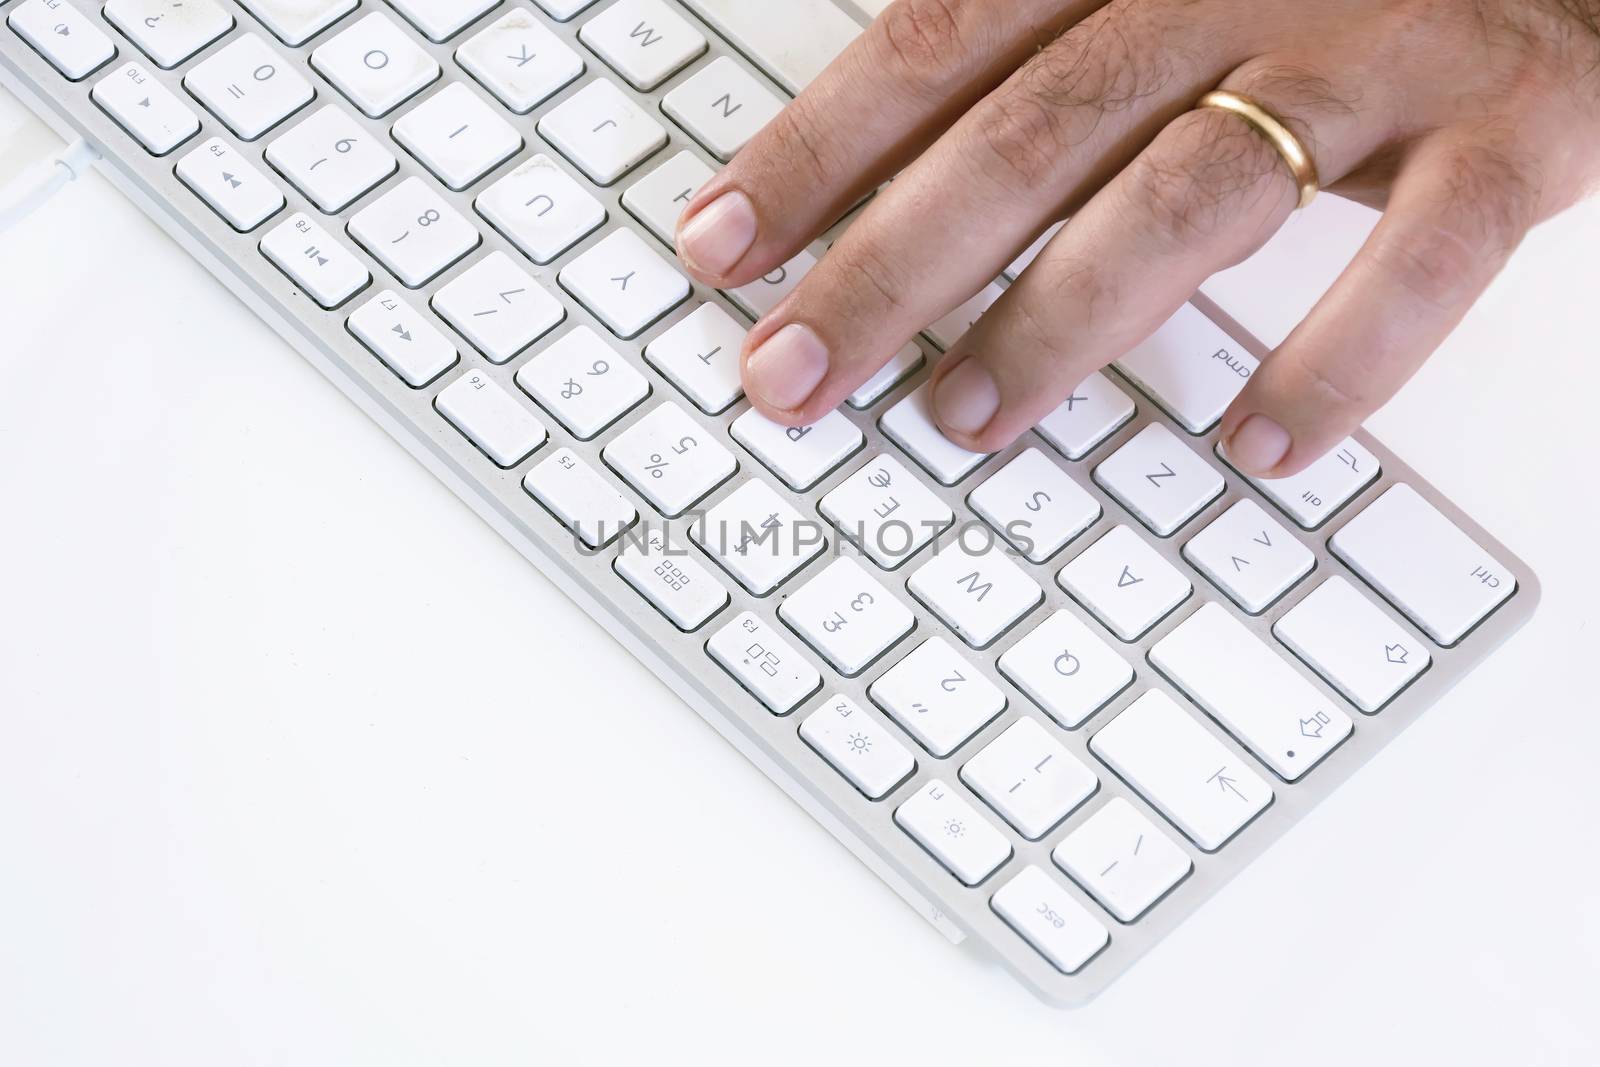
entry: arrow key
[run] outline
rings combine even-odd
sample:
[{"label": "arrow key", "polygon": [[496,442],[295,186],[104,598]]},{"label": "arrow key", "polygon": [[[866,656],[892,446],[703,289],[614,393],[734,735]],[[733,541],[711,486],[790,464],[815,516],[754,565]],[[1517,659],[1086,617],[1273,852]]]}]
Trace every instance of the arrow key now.
[{"label": "arrow key", "polygon": [[350,316],[347,324],[351,332],[391,370],[413,388],[421,388],[455,365],[459,354],[443,333],[392,290],[385,290],[366,303]]},{"label": "arrow key", "polygon": [[175,168],[176,176],[238,232],[250,232],[285,206],[285,199],[281,192],[253,166],[222,139],[213,137],[182,157]]},{"label": "arrow key", "polygon": [[1314,554],[1253,500],[1240,500],[1182,547],[1183,556],[1244,610],[1255,616],[1266,610],[1314,568]]},{"label": "arrow key", "polygon": [[1273,626],[1279,640],[1366,714],[1376,713],[1432,663],[1423,641],[1409,632],[1364,595],[1346,578],[1335,575],[1312,592]]}]

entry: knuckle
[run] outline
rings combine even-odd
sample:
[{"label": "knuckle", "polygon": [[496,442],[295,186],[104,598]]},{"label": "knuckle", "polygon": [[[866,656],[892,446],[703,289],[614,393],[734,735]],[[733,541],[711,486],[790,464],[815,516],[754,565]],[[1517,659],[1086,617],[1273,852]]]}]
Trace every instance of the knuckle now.
[{"label": "knuckle", "polygon": [[1365,412],[1376,405],[1363,384],[1371,378],[1361,373],[1353,363],[1332,363],[1303,360],[1296,364],[1297,391],[1315,396],[1317,409],[1350,412]]},{"label": "knuckle", "polygon": [[[894,259],[881,253],[869,238],[842,242],[833,249],[827,258],[831,266],[827,276],[843,280],[842,291],[854,295],[849,299],[866,315],[878,316],[902,314],[907,307],[905,273],[894,265]],[[869,310],[863,306],[870,302],[873,306]]]},{"label": "knuckle", "polygon": [[1292,189],[1286,171],[1281,182],[1273,181],[1282,165],[1273,148],[1242,121],[1217,111],[1196,111],[1176,121],[1153,146],[1130,164],[1126,174],[1132,210],[1140,215],[1160,251],[1191,248],[1237,225],[1245,209],[1276,206]]},{"label": "knuckle", "polygon": [[1047,181],[1060,164],[1062,154],[1071,147],[1070,137],[1055,109],[1037,97],[1015,92],[1006,92],[997,96],[976,119],[978,134],[986,156],[1000,165],[1004,173],[1024,188],[1031,188]]},{"label": "knuckle", "polygon": [[964,15],[972,5],[970,0],[896,0],[873,25],[872,38],[880,58],[891,65],[897,74],[930,91],[942,89],[946,73],[953,68],[953,58],[962,52],[967,34]]}]

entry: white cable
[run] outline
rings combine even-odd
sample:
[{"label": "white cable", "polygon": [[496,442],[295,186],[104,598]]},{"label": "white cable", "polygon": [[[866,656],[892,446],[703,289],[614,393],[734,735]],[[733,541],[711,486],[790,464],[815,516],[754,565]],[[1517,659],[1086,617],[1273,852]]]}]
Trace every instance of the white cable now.
[{"label": "white cable", "polygon": [[0,234],[4,232],[29,215],[72,181],[82,176],[100,156],[84,139],[78,139],[54,156],[35,164],[0,190]]}]

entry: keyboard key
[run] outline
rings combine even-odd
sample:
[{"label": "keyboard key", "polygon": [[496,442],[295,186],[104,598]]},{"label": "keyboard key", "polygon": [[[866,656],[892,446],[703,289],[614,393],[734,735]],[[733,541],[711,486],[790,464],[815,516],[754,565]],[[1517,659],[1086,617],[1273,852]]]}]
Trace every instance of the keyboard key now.
[{"label": "keyboard key", "polygon": [[586,66],[581,56],[552,32],[524,5],[512,9],[461,45],[455,53],[456,61],[506,107],[518,115],[525,115],[583,74]]},{"label": "keyboard key", "polygon": [[827,544],[822,533],[764,481],[753,478],[738,487],[696,523],[690,534],[698,545],[755,596],[766,596],[822,552]]},{"label": "keyboard key", "polygon": [[[1247,479],[1304,529],[1317,529],[1377,478],[1381,472],[1380,463],[1373,454],[1350,437],[1299,474],[1282,479]],[[1227,457],[1219,444],[1218,455],[1226,461]]]},{"label": "keyboard key", "polygon": [[347,324],[352,333],[387,366],[412,388],[422,388],[455,365],[459,357],[456,348],[429,320],[416,311],[392,290],[384,290],[350,316]]},{"label": "keyboard key", "polygon": [[597,0],[535,0],[536,4],[552,18],[560,22],[567,22],[576,15],[594,4]]},{"label": "keyboard key", "polygon": [[959,777],[1026,839],[1039,840],[1093,794],[1099,786],[1097,775],[1070,753],[1035,720],[1024,716],[993,740],[961,768]]},{"label": "keyboard key", "polygon": [[1068,610],[1057,610],[1004,653],[998,661],[1000,671],[1062,727],[1074,730],[1133,682],[1136,673],[1126,660]]},{"label": "keyboard key", "polygon": [[940,780],[932,779],[894,812],[894,821],[964,885],[973,886],[980,884],[1009,859],[1012,851],[1005,837],[956,791]]},{"label": "keyboard key", "polygon": [[971,493],[968,504],[1029,561],[1038,563],[1050,558],[1100,518],[1101,508],[1097,501],[1037,448],[1028,448]]},{"label": "keyboard key", "polygon": [[232,29],[234,22],[232,15],[213,0],[107,0],[102,11],[107,20],[132,40],[158,67],[171,70]]},{"label": "keyboard key", "polygon": [[879,424],[884,433],[943,485],[955,485],[987,459],[987,454],[972,453],[949,441],[938,428],[932,418],[929,399],[930,385],[926,382],[892,407],[881,418]]},{"label": "keyboard key", "polygon": [[665,331],[645,348],[644,357],[706,414],[719,414],[743,396],[739,367],[739,356],[747,330],[719,306],[710,303],[701,305],[680,321]]},{"label": "keyboard key", "polygon": [[854,678],[914,629],[915,621],[909,609],[887,591],[854,560],[842,557],[827,566],[792,594],[779,606],[779,617],[842,674]]},{"label": "keyboard key", "polygon": [[1158,536],[1168,537],[1224,492],[1224,477],[1161,423],[1151,423],[1095,468],[1093,478]]},{"label": "keyboard key", "polygon": [[622,195],[622,204],[658,238],[670,247],[675,245],[676,227],[684,209],[699,187],[711,178],[714,172],[693,153],[685,149],[630,186]]},{"label": "keyboard key", "polygon": [[1164,692],[1149,690],[1091,738],[1090,749],[1204,851],[1216,852],[1274,799],[1272,787],[1202,727]]},{"label": "keyboard key", "polygon": [[1245,611],[1255,616],[1265,611],[1314,568],[1314,555],[1265,512],[1261,506],[1250,500],[1240,500],[1182,547],[1183,556]]},{"label": "keyboard key", "polygon": [[992,898],[991,906],[998,915],[1058,970],[1066,974],[1076,973],[1110,941],[1106,928],[1037,866],[1028,865]]},{"label": "keyboard key", "polygon": [[508,391],[481,373],[469,372],[441,391],[435,403],[440,413],[500,467],[508,469],[520,463],[544,443],[548,435],[542,423]]},{"label": "keyboard key", "polygon": [[797,94],[861,33],[861,27],[830,0],[786,0],[781,4],[753,4],[746,0],[684,0],[686,6],[703,18],[726,39],[792,93]]},{"label": "keyboard key", "polygon": [[500,0],[390,0],[391,4],[414,26],[433,42],[443,42],[454,36],[471,23],[497,5]]},{"label": "keyboard key", "polygon": [[1114,797],[1059,843],[1051,855],[1054,862],[1120,921],[1131,924],[1188,875],[1194,866],[1183,850],[1124,798]]},{"label": "keyboard key", "polygon": [[477,211],[531,260],[547,265],[606,221],[606,209],[550,157],[540,153],[522,163],[484,190],[474,202]]},{"label": "keyboard key", "polygon": [[540,119],[537,128],[541,135],[597,184],[609,186],[665,145],[669,139],[661,125],[608,80],[598,79],[579,90]]},{"label": "keyboard key", "polygon": [[440,181],[452,190],[463,190],[518,152],[524,141],[512,126],[464,84],[454,81],[420,104],[394,124],[392,135]]},{"label": "keyboard key", "polygon": [[726,295],[742,310],[754,319],[759,319],[777,306],[799,283],[818,261],[809,251],[802,250],[786,263],[763,276],[743,286],[725,291]]},{"label": "keyboard key", "polygon": [[413,175],[398,184],[357,213],[348,222],[348,232],[407,288],[418,289],[476,248],[482,239],[476,229],[422,179]]},{"label": "keyboard key", "polygon": [[763,127],[783,109],[785,102],[734,60],[724,56],[713,60],[665,96],[661,103],[663,111],[718,159],[726,164]]},{"label": "keyboard key", "polygon": [[930,326],[925,333],[942,349],[948,351],[1006,291],[996,283],[990,283],[983,290]]},{"label": "keyboard key", "polygon": [[705,51],[708,43],[694,26],[661,0],[618,0],[612,6],[589,20],[579,31],[579,39],[638,90],[647,92],[655,88]]},{"label": "keyboard key", "polygon": [[786,427],[771,421],[752,408],[730,425],[730,434],[793,490],[802,491],[810,488],[836,469],[863,446],[864,437],[858,428],[837,411],[831,411],[816,423],[805,427]]},{"label": "keyboard key", "polygon": [[561,270],[558,276],[560,284],[620,338],[631,340],[688,298],[692,290],[687,279],[634,231],[621,228],[608,235]]},{"label": "keyboard key", "polygon": [[291,47],[298,47],[357,8],[359,0],[238,0],[241,6],[252,14],[276,36]]},{"label": "keyboard key", "polygon": [[1280,641],[1363,712],[1376,713],[1431,664],[1431,656],[1422,643],[1366,598],[1344,576],[1332,576],[1276,622],[1273,631]]},{"label": "keyboard key", "polygon": [[327,310],[338,307],[366,286],[371,280],[370,274],[348,250],[305,214],[296,212],[266,234],[259,244],[262,253],[319,305]]},{"label": "keyboard key", "polygon": [[377,118],[387,114],[437,80],[441,73],[438,64],[386,14],[374,10],[315,49],[310,56],[311,65],[322,74],[360,110],[369,117]]},{"label": "keyboard key", "polygon": [[893,456],[884,453],[874,459],[821,499],[819,511],[838,528],[841,535],[886,571],[898,567],[954,522],[954,512]]},{"label": "keyboard key", "polygon": [[971,648],[984,649],[1041,602],[1044,594],[1038,584],[997,545],[991,544],[981,551],[970,550],[959,538],[915,571],[907,583],[908,590],[957,633]]},{"label": "keyboard key", "polygon": [[897,740],[889,729],[842,694],[836,694],[801,722],[800,737],[863,794],[874,801],[883,798],[915,771],[916,763],[912,752]]},{"label": "keyboard key", "polygon": [[532,468],[523,481],[524,489],[591,549],[599,549],[612,542],[637,521],[639,512],[602,475],[570,449],[562,448]]},{"label": "keyboard key", "polygon": [[1395,484],[1348,522],[1329,540],[1332,551],[1441,646],[1451,647],[1516,591],[1517,581],[1507,567],[1494,559],[1409,485]]},{"label": "keyboard key", "polygon": [[650,386],[645,377],[589,327],[581,324],[528,361],[516,374],[516,382],[580,440],[591,440],[650,395]]},{"label": "keyboard key", "polygon": [[869,687],[869,697],[936,758],[948,756],[1005,710],[1006,700],[1002,691],[967,662],[944,638],[935,636],[924,642]]},{"label": "keyboard key", "polygon": [[7,21],[12,29],[47,60],[69,81],[80,81],[109,62],[117,54],[111,38],[66,0],[26,0],[10,12]]},{"label": "keyboard key", "polygon": [[1040,436],[1070,460],[1081,460],[1133,418],[1136,408],[1134,402],[1103,373],[1096,372],[1079,385],[1063,403],[1037,424],[1036,430]]},{"label": "keyboard key", "polygon": [[258,170],[220,138],[212,138],[182,157],[175,168],[176,175],[210,207],[236,230],[242,233],[253,230],[285,206],[285,197]]},{"label": "keyboard key", "polygon": [[1117,368],[1157,404],[1192,434],[1203,434],[1216,424],[1258,365],[1258,361],[1194,306],[1186,304],[1149,338],[1115,363]]},{"label": "keyboard key", "polygon": [[566,312],[560,303],[502,253],[495,250],[440,289],[431,302],[435,310],[493,363],[506,363],[564,320]]},{"label": "keyboard key", "polygon": [[184,77],[183,86],[240,139],[253,142],[314,99],[315,92],[310,82],[257,34],[246,32],[194,67]]},{"label": "keyboard key", "polygon": [[658,406],[616,437],[603,451],[603,460],[664,515],[672,518],[687,511],[738,470],[736,457],[678,405],[669,401]]},{"label": "keyboard key", "polygon": [[91,89],[91,98],[150,153],[157,156],[166,155],[199,132],[200,120],[178,97],[159,82],[140,63],[129,63],[101,80]]},{"label": "keyboard key", "polygon": [[751,612],[744,612],[718,631],[707,644],[707,651],[734,679],[776,715],[787,715],[821,687],[821,675],[785,638]]},{"label": "keyboard key", "polygon": [[915,343],[905,346],[847,399],[847,403],[854,409],[863,410],[870,407],[919,368],[924,361],[922,351]]},{"label": "keyboard key", "polygon": [[1006,278],[1013,281],[1021,275],[1033,262],[1049,243],[1066,224],[1064,220],[1050,226],[1002,272]]},{"label": "keyboard key", "polygon": [[1188,598],[1193,588],[1188,580],[1128,526],[1118,525],[1064,567],[1058,575],[1058,583],[1122,641],[1133,642],[1146,633]]},{"label": "keyboard key", "polygon": [[267,146],[265,159],[287,178],[323,212],[331,215],[344,209],[393,173],[398,165],[396,158],[376,139],[335,104],[322,107]]},{"label": "keyboard key", "polygon": [[617,573],[683,632],[697,631],[728,603],[730,598],[726,590],[711,572],[692,557],[688,549],[661,529],[651,529],[642,545],[637,539],[625,542],[613,566]]}]

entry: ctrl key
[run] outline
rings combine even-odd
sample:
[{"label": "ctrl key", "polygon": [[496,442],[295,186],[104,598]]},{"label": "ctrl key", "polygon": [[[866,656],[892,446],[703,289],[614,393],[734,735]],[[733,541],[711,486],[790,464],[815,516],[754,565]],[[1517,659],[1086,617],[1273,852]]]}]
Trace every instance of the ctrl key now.
[{"label": "ctrl key", "polygon": [[1010,926],[1058,970],[1066,974],[1075,973],[1104,948],[1110,938],[1107,929],[1039,867],[1029,865],[991,898],[991,908]]},{"label": "ctrl key", "polygon": [[366,286],[371,280],[370,274],[354,256],[305,213],[297,212],[266,234],[259,245],[264,256],[281,270],[321,307],[331,309],[338,307]]}]

